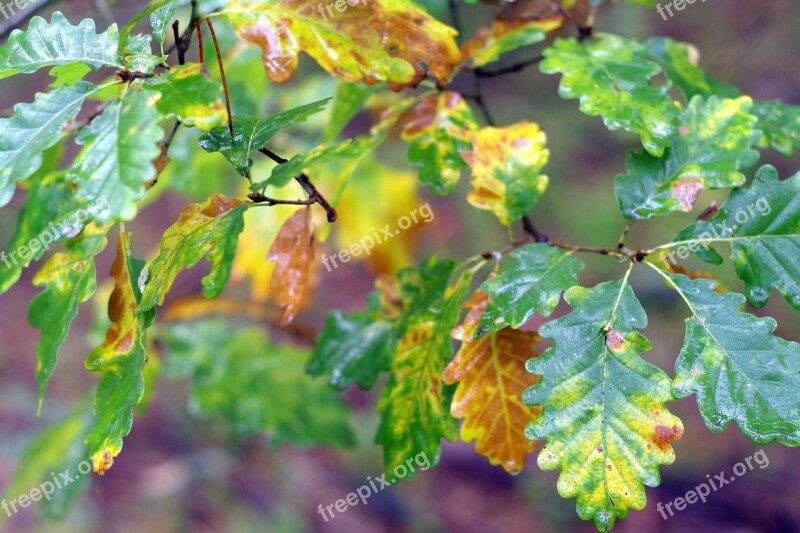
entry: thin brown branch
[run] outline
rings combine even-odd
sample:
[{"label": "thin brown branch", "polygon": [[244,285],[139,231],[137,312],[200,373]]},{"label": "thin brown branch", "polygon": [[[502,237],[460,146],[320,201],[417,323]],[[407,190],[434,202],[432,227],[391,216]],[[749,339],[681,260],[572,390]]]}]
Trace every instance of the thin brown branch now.
[{"label": "thin brown branch", "polygon": [[[335,222],[338,216],[335,209],[316,188],[306,174],[302,174],[294,178],[301,186],[308,195],[310,202],[319,204],[326,212],[328,222]],[[265,147],[258,150],[278,164],[283,164],[289,161]]]},{"label": "thin brown branch", "polygon": [[213,43],[222,82],[228,118],[228,125],[232,140],[235,138],[233,124],[231,107],[228,87],[220,50],[213,25],[210,19],[206,19],[207,26],[208,26]]},{"label": "thin brown branch", "polygon": [[477,77],[488,78],[497,77],[513,73],[519,72],[530,66],[540,63],[544,58],[543,54],[533,58],[511,65],[494,70],[488,71],[480,68],[473,71]]},{"label": "thin brown branch", "polygon": [[202,70],[205,70],[204,57],[203,37],[202,34],[201,22],[198,20],[195,24],[198,41],[198,47],[199,61]]}]

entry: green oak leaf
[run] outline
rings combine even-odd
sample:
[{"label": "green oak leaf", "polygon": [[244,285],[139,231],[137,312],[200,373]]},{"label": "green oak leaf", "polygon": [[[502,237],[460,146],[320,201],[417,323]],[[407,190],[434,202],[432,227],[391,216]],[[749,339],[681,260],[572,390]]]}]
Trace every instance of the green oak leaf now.
[{"label": "green oak leaf", "polygon": [[669,377],[662,371],[643,360],[640,354],[651,349],[651,343],[636,330],[647,327],[647,316],[628,283],[624,280],[603,283],[592,288],[574,287],[565,292],[565,300],[574,309],[570,314],[545,324],[539,331],[542,337],[553,339],[553,345],[539,357],[528,360],[527,367],[530,372],[542,376],[540,381],[522,394],[525,404],[542,406],[542,413],[526,427],[525,434],[529,439],[547,439],[538,457],[538,465],[545,471],[560,469],[558,492],[564,498],[577,497],[577,514],[584,520],[592,519],[598,530],[609,531],[617,518],[624,518],[631,509],[642,509],[646,502],[645,486],[655,487],[660,483],[659,465],[672,463],[676,459],[670,442],[679,438],[683,431],[682,422],[666,410],[665,403],[673,400]]},{"label": "green oak leaf", "polygon": [[42,165],[42,155],[45,150],[55,145],[64,134],[64,126],[76,118],[86,97],[99,89],[90,83],[80,81],[73,85],[63,85],[48,93],[38,93],[34,102],[30,104],[19,104],[14,107],[15,115],[9,119],[0,119],[0,208],[8,203],[14,194],[16,183],[32,175]]},{"label": "green oak leaf", "polygon": [[[84,441],[93,420],[92,412],[88,396],[78,401],[69,412],[65,412],[31,440],[20,457],[13,474],[2,495],[3,501],[12,501],[34,488],[49,492],[49,497],[45,497],[39,502],[45,515],[52,520],[59,520],[64,518],[75,500],[88,489],[90,476],[79,475],[79,466],[87,457]],[[64,479],[54,474],[68,472],[69,477],[74,479],[70,484],[59,487],[53,480],[59,483]],[[3,511],[0,515],[0,528],[9,517]]]},{"label": "green oak leaf", "polygon": [[140,306],[143,311],[162,304],[171,286],[181,269],[194,267],[207,253],[212,270],[203,280],[203,293],[206,298],[214,298],[220,294],[229,280],[240,234],[244,228],[244,213],[250,204],[214,193],[204,204],[191,204],[182,211],[176,223],[166,230],[162,238],[159,254],[149,267],[149,275]]},{"label": "green oak leaf", "polygon": [[105,247],[107,242],[106,235],[110,225],[99,227],[91,223],[76,237],[67,241],[65,250],[54,255],[45,263],[33,279],[33,285],[44,287],[44,290],[31,301],[28,312],[28,321],[33,327],[43,330],[36,348],[36,379],[39,384],[40,410],[49,380],[55,370],[57,353],[65,340],[72,321],[78,314],[78,304],[85,302],[93,295],[96,289],[96,271],[94,259]]},{"label": "green oak leaf", "polygon": [[192,414],[202,418],[217,417],[229,422],[234,432],[241,435],[266,434],[272,447],[288,443],[304,447],[319,445],[347,446],[353,444],[354,438],[347,422],[349,411],[326,383],[309,379],[302,370],[307,361],[307,352],[291,345],[272,343],[258,327],[237,328],[234,324],[220,320],[209,320],[192,323],[179,323],[172,326],[159,337],[171,351],[164,372],[171,378],[192,377],[193,383],[189,407]]},{"label": "green oak leaf", "polygon": [[32,181],[26,195],[26,202],[20,212],[14,234],[5,251],[0,252],[0,259],[6,268],[0,268],[0,294],[6,292],[19,278],[23,270],[33,261],[38,261],[50,247],[51,244],[61,242],[78,234],[95,213],[102,211],[106,207],[100,204],[84,206],[79,205],[75,200],[73,187],[65,181],[63,172],[48,175],[45,179]]},{"label": "green oak leaf", "polygon": [[763,148],[770,148],[787,157],[793,157],[795,150],[800,150],[800,105],[790,105],[777,101],[755,101],[751,113],[759,119],[758,126],[764,134],[758,145]]},{"label": "green oak leaf", "polygon": [[146,261],[133,258],[131,253],[130,234],[121,231],[118,243],[117,256],[111,268],[111,275],[114,280],[114,288],[109,299],[108,314],[111,324],[107,331],[104,342],[87,357],[85,365],[87,370],[100,373],[94,408],[96,420],[86,439],[94,472],[103,475],[113,464],[113,460],[122,450],[123,438],[130,433],[133,422],[133,410],[143,397],[144,389],[143,371],[147,361],[146,344],[146,330],[153,321],[155,311],[141,312],[138,308],[141,296],[138,282]]},{"label": "green oak leaf", "polygon": [[454,263],[430,258],[418,269],[408,269],[400,273],[401,292],[406,303],[402,320],[402,336],[390,361],[390,377],[378,399],[378,408],[381,418],[375,441],[384,447],[384,462],[388,471],[423,452],[433,466],[440,458],[442,437],[454,442],[458,435],[458,421],[449,414],[454,387],[443,384],[442,375],[447,364],[454,354],[450,331],[457,325],[463,300],[471,282],[471,273],[465,272],[452,287],[447,288],[447,279],[456,267]]},{"label": "green oak leaf", "polygon": [[562,250],[545,244],[531,244],[513,251],[509,254],[510,260],[504,261],[494,276],[486,280],[479,289],[489,296],[490,300],[474,337],[478,338],[506,327],[518,328],[530,320],[535,311],[545,317],[549,316],[558,305],[562,292],[578,283],[577,274],[585,265],[574,257],[574,252]]},{"label": "green oak leaf", "polygon": [[224,103],[221,99],[222,89],[220,85],[208,79],[202,72],[202,65],[196,64],[177,65],[168,72],[151,80],[148,84],[144,85],[144,89],[157,91],[161,96],[156,103],[156,108],[162,115],[176,118],[189,126],[193,126],[205,131],[225,123],[227,119],[227,114]]},{"label": "green oak leaf", "polygon": [[[771,288],[776,288],[796,310],[800,310],[800,173],[781,182],[774,167],[764,166],[758,172],[754,181],[746,188],[736,188],[728,200],[715,215],[703,220],[699,220],[683,230],[674,238],[671,247],[685,245],[700,258],[713,263],[719,263],[723,259],[708,245],[715,242],[731,243],[731,257],[737,276],[745,282],[748,301],[756,307],[762,307],[767,303]],[[674,251],[667,255],[674,262]]]},{"label": "green oak leaf", "polygon": [[419,168],[419,180],[430,187],[432,191],[439,195],[446,195],[451,193],[460,179],[461,171],[467,167],[461,156],[462,151],[471,150],[470,133],[479,129],[478,122],[469,107],[459,93],[447,91],[423,100],[416,105],[411,118],[403,130],[402,139],[409,142],[408,161]]},{"label": "green oak leaf", "polygon": [[378,294],[374,293],[370,296],[368,310],[347,315],[339,311],[330,312],[326,320],[325,327],[317,338],[316,345],[306,369],[307,373],[315,376],[328,375],[330,385],[340,390],[344,390],[355,382],[362,389],[366,390],[372,388],[380,373],[389,370],[389,360],[397,341],[391,322],[381,317],[378,311]]},{"label": "green oak leaf", "polygon": [[115,23],[100,35],[96,33],[95,24],[92,19],[85,19],[77,26],[72,26],[61,12],[54,12],[50,23],[40,17],[33,17],[27,30],[14,30],[10,35],[7,43],[0,47],[0,79],[22,73],[33,73],[41,68],[81,62],[95,69],[102,67],[125,68],[119,57],[119,34]]},{"label": "green oak leaf", "polygon": [[179,0],[155,0],[150,3],[160,6],[155,8],[150,15],[150,23],[153,30],[153,36],[162,47],[169,28],[170,22],[174,19],[176,11],[179,6]]},{"label": "green oak leaf", "polygon": [[676,290],[692,311],[687,323],[685,342],[675,365],[676,376],[671,388],[676,397],[681,398],[696,394],[699,409],[709,429],[720,433],[732,420],[748,438],[760,444],[776,441],[788,446],[800,446],[800,344],[771,335],[777,325],[774,319],[767,317],[761,318],[739,311],[745,302],[745,296],[735,293],[720,294],[713,291],[717,282],[703,279],[692,280],[683,275],[669,274],[649,264],[665,278],[670,286]]},{"label": "green oak leaf", "polygon": [[200,136],[198,145],[207,152],[219,152],[228,160],[241,175],[248,177],[253,163],[249,156],[263,147],[279,132],[297,122],[305,120],[308,116],[323,110],[330,98],[274,114],[264,118],[239,116],[233,118],[234,135],[232,138],[228,127],[224,126],[216,128]]},{"label": "green oak leaf", "polygon": [[[718,82],[709,76],[698,66],[699,54],[692,45],[660,37],[646,41],[646,52],[662,65],[669,79],[681,88],[688,100],[697,95],[704,96],[716,95],[727,98],[736,98],[743,95],[738,88]],[[795,150],[800,150],[800,106],[785,104],[779,101],[755,101],[750,112],[759,119],[758,128],[764,132],[758,144],[762,148],[770,148],[787,157],[791,157]]]},{"label": "green oak leaf", "polygon": [[626,163],[628,174],[617,176],[615,183],[616,195],[622,212],[629,221],[647,219],[680,211],[688,212],[692,210],[698,195],[705,187],[713,189],[742,185],[746,179],[740,170],[755,164],[760,155],[752,147],[762,135],[757,128],[757,119],[750,112],[752,102],[748,96],[735,99],[722,99],[713,96],[706,99],[696,95],[680,117],[681,126],[662,159],[643,152],[631,152]]},{"label": "green oak leaf", "polygon": [[77,141],[83,148],[68,171],[67,180],[77,185],[76,200],[85,204],[99,202],[108,204],[109,209],[97,214],[94,219],[99,223],[111,220],[131,220],[136,214],[136,202],[144,196],[146,184],[157,175],[152,161],[161,153],[159,144],[165,134],[158,124],[162,117],[152,106],[158,95],[144,91],[134,91],[129,89],[119,101],[113,102],[78,135]]},{"label": "green oak leaf", "polygon": [[56,89],[65,84],[70,85],[74,85],[79,81],[83,80],[85,76],[92,72],[91,68],[82,63],[71,63],[54,67],[49,71],[49,75],[55,78],[48,87],[51,89]]},{"label": "green oak leaf", "polygon": [[558,92],[565,99],[579,98],[581,111],[590,116],[602,116],[606,127],[612,130],[621,128],[639,135],[647,152],[655,156],[662,155],[675,131],[675,123],[679,110],[667,94],[668,86],[653,87],[650,79],[662,71],[658,64],[640,57],[644,49],[643,45],[635,41],[612,35],[603,35],[598,38],[581,43],[573,39],[557,39],[552,46],[544,50],[544,60],[540,65],[541,72],[548,74],[561,73],[563,77]]}]

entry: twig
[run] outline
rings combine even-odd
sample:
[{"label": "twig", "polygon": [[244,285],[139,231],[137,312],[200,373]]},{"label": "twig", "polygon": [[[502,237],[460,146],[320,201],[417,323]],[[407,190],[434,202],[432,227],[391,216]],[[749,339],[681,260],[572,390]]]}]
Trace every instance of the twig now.
[{"label": "twig", "polygon": [[[338,216],[336,211],[316,188],[305,173],[294,178],[301,186],[308,195],[311,201],[309,205],[314,203],[318,204],[325,210],[328,222],[335,222]],[[278,164],[283,164],[289,161],[265,147],[258,150]]]},{"label": "twig", "polygon": [[313,205],[316,201],[310,198],[306,200],[287,200],[270,198],[260,193],[253,192],[247,195],[254,203],[268,206],[281,205]]},{"label": "twig", "polygon": [[147,73],[135,71],[117,70],[116,74],[123,82],[127,82],[129,83],[137,79],[147,79],[154,78],[160,75],[157,73]]},{"label": "twig", "polygon": [[[190,19],[182,35],[179,32],[179,21],[175,20],[172,25],[175,42],[174,48],[177,50],[178,61],[180,65],[185,65],[185,56],[190,47],[193,34],[197,25],[199,18],[197,11],[197,5],[196,0],[191,0],[191,12]],[[168,55],[171,51],[172,47],[167,52]]]},{"label": "twig", "polygon": [[523,226],[524,231],[533,237],[537,243],[550,243],[549,237],[542,233],[537,230],[528,215],[524,215],[521,219]]},{"label": "twig", "polygon": [[179,119],[174,125],[171,131],[166,138],[164,143],[165,147],[165,151],[169,152],[168,151],[170,146],[179,128],[182,124],[182,123]]},{"label": "twig", "polygon": [[543,54],[521,62],[491,71],[488,71],[480,68],[473,71],[476,76],[483,78],[488,78],[497,77],[513,73],[519,72],[528,67],[540,63],[544,58]]},{"label": "twig", "polygon": [[232,118],[232,114],[229,94],[227,82],[220,50],[214,29],[210,19],[206,19],[207,26],[208,26],[213,43],[215,51],[222,82],[228,118],[228,125],[232,140],[235,138]]},{"label": "twig", "polygon": [[108,101],[97,106],[93,112],[87,117],[79,121],[74,121],[64,126],[64,131],[71,131],[79,129],[84,127],[88,125],[93,120],[103,112],[113,101]]}]

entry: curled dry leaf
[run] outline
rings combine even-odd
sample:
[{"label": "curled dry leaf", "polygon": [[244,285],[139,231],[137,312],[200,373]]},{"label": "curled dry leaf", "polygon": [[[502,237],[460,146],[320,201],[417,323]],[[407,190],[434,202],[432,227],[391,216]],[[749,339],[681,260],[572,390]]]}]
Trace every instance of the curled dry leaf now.
[{"label": "curled dry leaf", "polygon": [[280,325],[285,326],[292,322],[299,312],[307,308],[311,302],[313,265],[316,264],[314,250],[314,240],[309,221],[309,213],[307,207],[299,210],[284,223],[270,249],[266,260],[277,263],[272,276],[271,287],[275,292],[278,304],[284,311]]},{"label": "curled dry leaf", "polygon": [[540,338],[536,333],[507,328],[489,334],[477,339],[472,339],[490,300],[486,294],[478,290],[463,306],[471,309],[462,324],[452,331],[451,338],[462,341],[462,346],[444,371],[443,380],[448,384],[459,383],[451,405],[451,415],[465,419],[461,428],[461,436],[464,441],[476,440],[476,451],[489,459],[492,464],[502,466],[508,473],[515,474],[522,470],[526,457],[536,450],[538,443],[525,437],[524,432],[525,425],[540,414],[542,408],[526,406],[521,400],[524,389],[538,382],[539,376],[532,376],[525,372],[525,364],[527,360],[538,355],[533,348]]}]

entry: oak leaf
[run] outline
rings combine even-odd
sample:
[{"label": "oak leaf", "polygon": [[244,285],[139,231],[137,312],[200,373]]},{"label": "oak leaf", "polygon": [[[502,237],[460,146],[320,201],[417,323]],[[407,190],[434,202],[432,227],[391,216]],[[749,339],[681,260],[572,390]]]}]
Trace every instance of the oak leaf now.
[{"label": "oak leaf", "polygon": [[446,384],[458,384],[451,406],[451,415],[464,419],[461,429],[461,438],[466,442],[476,440],[476,451],[489,459],[492,464],[501,466],[511,474],[519,473],[523,468],[526,457],[536,450],[538,443],[525,437],[524,426],[541,412],[540,406],[530,407],[523,404],[521,398],[525,388],[538,382],[538,377],[531,378],[524,370],[526,361],[535,356],[534,345],[540,339],[536,333],[506,328],[477,339],[472,339],[490,299],[486,294],[478,290],[463,306],[471,309],[462,324],[450,332],[453,339],[462,341],[461,347],[444,371],[443,378]]},{"label": "oak leaf", "polygon": [[298,313],[307,308],[311,304],[313,267],[315,263],[314,240],[309,221],[309,211],[304,207],[288,218],[281,228],[269,251],[267,260],[276,263],[272,276],[271,287],[275,292],[278,304],[284,311],[280,325],[285,326],[292,322]]},{"label": "oak leaf", "polygon": [[522,121],[503,128],[486,127],[470,134],[472,151],[462,151],[462,157],[472,170],[471,182],[475,190],[468,194],[467,199],[474,207],[491,211],[498,217],[503,224],[509,226],[528,212],[536,203],[547,187],[548,177],[539,173],[549,160],[549,150],[545,147],[546,137],[537,124],[526,121]]}]

